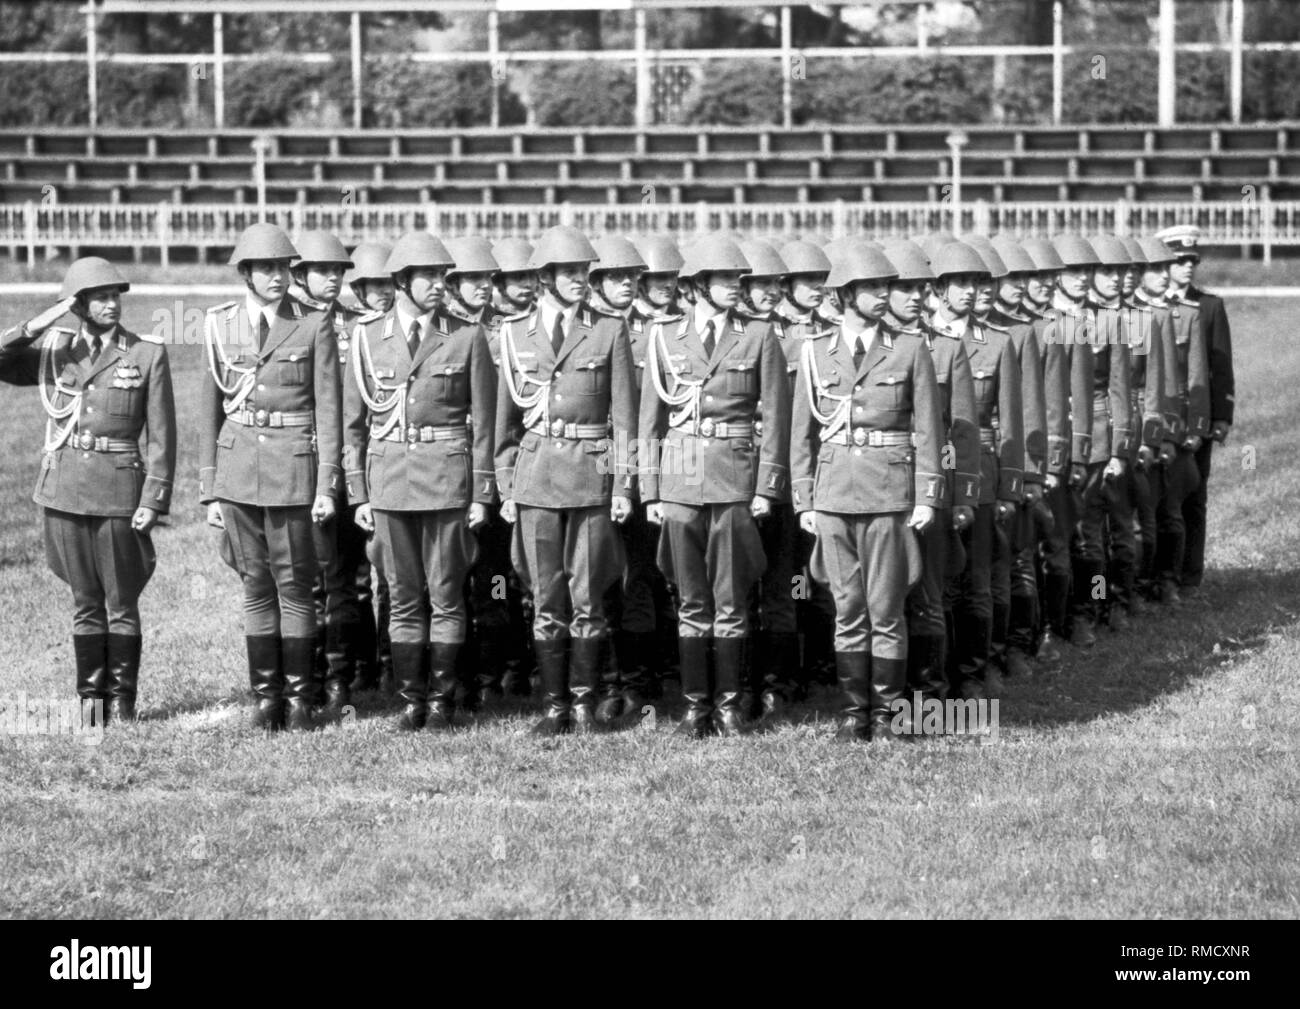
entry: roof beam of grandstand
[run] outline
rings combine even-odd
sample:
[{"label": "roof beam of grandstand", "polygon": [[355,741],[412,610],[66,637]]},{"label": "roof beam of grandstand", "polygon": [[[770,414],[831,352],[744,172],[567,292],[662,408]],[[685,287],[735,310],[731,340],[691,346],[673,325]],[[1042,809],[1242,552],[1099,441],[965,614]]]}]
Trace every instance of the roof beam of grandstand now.
[{"label": "roof beam of grandstand", "polygon": [[[502,11],[613,10],[622,9],[755,7],[763,5],[755,0],[313,0],[311,13],[399,12],[426,13],[432,10],[457,11],[483,11],[486,7]],[[265,0],[99,0],[96,6],[101,14],[147,13],[246,13],[269,14]],[[794,7],[829,6],[877,6],[883,4],[920,6],[934,1],[930,0],[796,0],[789,5]]]}]

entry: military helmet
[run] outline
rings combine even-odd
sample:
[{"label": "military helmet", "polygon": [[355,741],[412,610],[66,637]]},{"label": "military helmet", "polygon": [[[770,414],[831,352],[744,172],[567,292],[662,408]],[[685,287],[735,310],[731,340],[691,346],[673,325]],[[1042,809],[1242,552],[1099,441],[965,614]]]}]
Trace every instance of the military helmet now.
[{"label": "military helmet", "polygon": [[862,240],[861,236],[840,236],[822,244],[822,250],[833,265],[835,260],[845,252],[849,246],[858,241]]},{"label": "military helmet", "polygon": [[893,239],[885,241],[882,247],[887,257],[898,273],[897,281],[936,280],[930,265],[930,261],[923,248],[916,242],[906,239]]},{"label": "military helmet", "polygon": [[985,263],[992,279],[998,280],[1009,275],[1010,271],[994,247],[990,239],[982,235],[972,235],[961,239],[964,243],[975,249]]},{"label": "military helmet", "polygon": [[1088,240],[1099,260],[1100,265],[1122,267],[1132,265],[1132,258],[1121,240],[1113,234],[1102,234]]},{"label": "military helmet", "polygon": [[1137,240],[1144,255],[1147,264],[1154,265],[1172,263],[1177,259],[1178,253],[1159,238],[1149,237],[1144,237]]},{"label": "military helmet", "polygon": [[1050,240],[1038,237],[1029,237],[1021,240],[1021,246],[1029,256],[1034,264],[1035,272],[1046,272],[1057,271],[1065,268],[1065,263]]},{"label": "military helmet", "polygon": [[832,269],[832,263],[825,251],[814,244],[803,240],[796,240],[785,244],[780,250],[780,255],[787,268],[787,275],[829,275]]},{"label": "military helmet", "polygon": [[956,240],[955,236],[948,232],[930,232],[915,239],[916,243],[920,246],[932,262],[940,249]]},{"label": "military helmet", "polygon": [[279,226],[266,222],[259,222],[248,227],[241,233],[229,258],[228,265],[237,266],[249,261],[275,261],[294,260],[299,258],[299,254],[287,235]]},{"label": "military helmet", "polygon": [[750,264],[751,268],[748,275],[753,278],[781,277],[788,272],[786,264],[773,245],[763,240],[756,239],[740,243],[741,251]]},{"label": "military helmet", "polygon": [[396,275],[410,268],[421,267],[433,268],[442,267],[450,269],[455,265],[453,258],[443,243],[436,237],[426,232],[409,232],[399,237],[384,267],[390,275]]},{"label": "military helmet", "polygon": [[451,255],[454,265],[447,275],[458,274],[477,274],[484,273],[492,275],[499,271],[499,263],[493,254],[491,243],[485,238],[473,236],[448,239],[444,244]]},{"label": "military helmet", "polygon": [[71,263],[64,277],[60,293],[60,300],[75,296],[85,291],[112,286],[124,293],[130,289],[130,285],[113,264],[99,256],[81,257]]},{"label": "military helmet", "polygon": [[646,264],[646,272],[653,274],[678,274],[684,264],[684,259],[677,245],[672,239],[665,236],[649,236],[638,240],[634,243]]},{"label": "military helmet", "polygon": [[592,244],[599,256],[599,260],[591,265],[591,273],[616,270],[636,270],[642,273],[646,268],[646,262],[632,241],[622,236],[606,236],[596,240]]},{"label": "military helmet", "polygon": [[1137,238],[1132,236],[1119,236],[1119,239],[1128,253],[1133,264],[1138,266],[1145,265],[1148,261]]},{"label": "military helmet", "polygon": [[369,242],[358,245],[352,252],[351,257],[353,268],[348,277],[349,283],[370,279],[388,279],[390,275],[386,268],[387,261],[392,251],[392,245],[384,242]]},{"label": "military helmet", "polygon": [[540,238],[528,263],[528,268],[537,270],[563,263],[594,263],[599,259],[599,255],[586,236],[579,229],[566,225],[557,225],[544,232]]},{"label": "military helmet", "polygon": [[964,242],[955,240],[942,246],[931,260],[931,269],[937,278],[960,274],[991,275],[991,268],[977,249]]},{"label": "military helmet", "polygon": [[1034,273],[1040,270],[1033,259],[1022,245],[1009,235],[1002,234],[994,237],[991,241],[992,246],[1002,260],[1010,274]]},{"label": "military helmet", "polygon": [[321,230],[304,231],[299,237],[296,246],[299,258],[298,267],[307,263],[336,264],[350,268],[354,265],[342,243],[334,234]]},{"label": "military helmet", "polygon": [[1066,268],[1090,267],[1100,265],[1102,261],[1089,241],[1078,234],[1068,233],[1052,237],[1052,244]]},{"label": "military helmet", "polygon": [[684,277],[694,277],[706,272],[732,272],[749,273],[751,265],[735,240],[724,235],[709,234],[694,242],[686,252],[685,262],[679,274]]},{"label": "military helmet", "polygon": [[835,259],[826,282],[826,287],[839,288],[860,281],[887,281],[897,278],[898,270],[877,244],[863,240],[848,243]]},{"label": "military helmet", "polygon": [[529,263],[534,251],[532,244],[525,239],[514,237],[500,239],[492,248],[492,254],[499,266],[499,273],[504,274],[533,272]]}]

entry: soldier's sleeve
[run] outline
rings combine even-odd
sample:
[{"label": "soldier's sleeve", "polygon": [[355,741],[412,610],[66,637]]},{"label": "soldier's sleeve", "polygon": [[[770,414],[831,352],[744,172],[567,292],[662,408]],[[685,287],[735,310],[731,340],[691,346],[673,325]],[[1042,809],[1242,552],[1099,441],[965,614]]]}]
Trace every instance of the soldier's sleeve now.
[{"label": "soldier's sleeve", "polygon": [[1230,327],[1222,298],[1213,297],[1207,313],[1206,338],[1204,346],[1208,361],[1211,422],[1232,423],[1234,414],[1235,381],[1232,356]]},{"label": "soldier's sleeve", "polygon": [[496,494],[495,469],[493,447],[495,431],[496,391],[495,385],[496,373],[483,327],[476,325],[470,351],[470,387],[473,442],[473,479],[472,500],[477,503],[491,504]]},{"label": "soldier's sleeve", "polygon": [[[1182,395],[1179,390],[1179,371],[1176,324],[1171,314],[1165,310],[1153,314],[1159,323],[1162,361],[1159,378],[1159,407],[1163,421],[1161,439],[1180,443],[1185,434],[1184,404]],[[1147,388],[1152,384],[1148,376]]]},{"label": "soldier's sleeve", "polygon": [[1109,395],[1111,418],[1111,440],[1110,453],[1112,457],[1128,459],[1134,448],[1134,425],[1132,415],[1132,398],[1131,394],[1132,376],[1131,354],[1126,342],[1118,339],[1111,347],[1110,362]]},{"label": "soldier's sleeve", "polygon": [[39,380],[40,348],[39,334],[36,338],[27,332],[24,324],[18,324],[0,334],[0,381],[17,386],[28,386],[37,384]]},{"label": "soldier's sleeve", "polygon": [[207,346],[203,350],[199,413],[199,431],[200,501],[204,506],[215,500],[213,493],[216,470],[216,444],[222,425],[226,422],[221,393],[207,363]]},{"label": "soldier's sleeve", "polygon": [[156,345],[150,366],[146,407],[145,454],[146,473],[140,504],[165,514],[170,510],[177,450],[176,423],[173,388],[167,351],[163,345]]},{"label": "soldier's sleeve", "polygon": [[1071,463],[1085,467],[1090,462],[1092,443],[1092,400],[1094,388],[1094,361],[1092,347],[1077,332],[1078,327],[1074,325],[1075,334],[1066,333],[1066,339],[1072,341],[1064,346],[1069,362],[1069,427],[1072,443]]},{"label": "soldier's sleeve", "polygon": [[[1215,385],[1215,375],[1213,371],[1213,349],[1207,347],[1201,326],[1191,326],[1188,349],[1186,436],[1208,436],[1212,420],[1226,420],[1231,423],[1232,406],[1231,399],[1226,403],[1227,417],[1217,411],[1214,397],[1219,391]],[[1232,380],[1229,358],[1229,388]],[[1222,303],[1218,302],[1218,310],[1222,315]],[[1227,326],[1225,314],[1223,324],[1225,331]]]},{"label": "soldier's sleeve", "polygon": [[[799,367],[799,377],[793,389],[790,436],[789,441],[790,472],[793,506],[797,514],[815,509],[814,495],[815,470],[819,449],[819,430],[808,399],[807,380],[803,375],[803,361]],[[809,345],[807,351],[815,353],[815,348]]]},{"label": "soldier's sleeve", "polygon": [[1144,368],[1144,382],[1141,397],[1141,417],[1134,420],[1141,423],[1140,443],[1155,448],[1166,438],[1165,427],[1167,369],[1172,365],[1176,367],[1176,359],[1168,358],[1166,346],[1166,328],[1163,323],[1162,313],[1150,310],[1133,313],[1140,333],[1145,322],[1146,332],[1141,334],[1141,351],[1145,355]]},{"label": "soldier's sleeve", "polygon": [[1019,360],[1021,375],[1021,395],[1022,399],[1025,455],[1024,483],[1042,483],[1045,475],[1048,449],[1043,370],[1038,345],[1033,333],[1029,331],[1022,342]]},{"label": "soldier's sleeve", "polygon": [[631,497],[636,494],[638,407],[635,372],[627,321],[620,321],[611,349],[611,415],[613,439],[612,454],[614,472],[613,495]]},{"label": "soldier's sleeve", "polygon": [[[513,363],[502,350],[498,376],[495,418],[494,449],[497,489],[502,502],[512,499],[515,466],[520,449],[519,445],[524,433],[522,423],[522,413],[510,394],[507,378],[507,368],[513,368]],[[504,349],[504,340],[500,345]]]},{"label": "soldier's sleeve", "polygon": [[978,413],[975,398],[973,378],[966,349],[962,341],[951,341],[955,346],[952,356],[950,387],[950,402],[951,424],[949,434],[953,449],[956,477],[951,506],[977,506],[980,494],[980,453]]},{"label": "soldier's sleeve", "polygon": [[[351,363],[343,369],[343,437],[342,460],[347,499],[352,506],[368,503],[369,497],[365,474],[366,455],[369,437],[369,414],[356,379],[355,370]],[[353,339],[363,340],[369,337],[362,331]],[[358,351],[354,343],[352,353],[357,355]]]},{"label": "soldier's sleeve", "polygon": [[761,442],[756,491],[758,495],[780,501],[784,501],[789,485],[789,449],[791,406],[791,389],[785,355],[772,329],[769,325],[764,332],[760,355],[760,376],[765,436]]},{"label": "soldier's sleeve", "polygon": [[326,315],[322,314],[314,338],[314,406],[318,457],[317,496],[337,496],[343,487],[341,467],[342,445],[342,404],[340,366],[337,345],[332,325]]},{"label": "soldier's sleeve", "polygon": [[[641,500],[647,504],[659,501],[662,448],[667,429],[668,407],[658,395],[655,378],[650,373],[650,369],[655,363],[647,348],[646,363],[642,380],[639,409],[639,433],[642,440],[638,453],[638,480]],[[648,332],[648,339],[656,339],[653,323]],[[659,362],[661,379],[663,378],[662,362]]]},{"label": "soldier's sleeve", "polygon": [[998,372],[998,395],[999,437],[998,441],[999,483],[996,493],[997,500],[1019,502],[1022,496],[1024,476],[1024,449],[1022,383],[1019,363],[1012,338],[1008,336],[1003,342]]},{"label": "soldier's sleeve", "polygon": [[943,432],[942,412],[938,387],[929,351],[923,340],[916,340],[913,358],[913,406],[912,415],[915,467],[915,504],[936,507],[943,507],[945,480],[941,465]]}]

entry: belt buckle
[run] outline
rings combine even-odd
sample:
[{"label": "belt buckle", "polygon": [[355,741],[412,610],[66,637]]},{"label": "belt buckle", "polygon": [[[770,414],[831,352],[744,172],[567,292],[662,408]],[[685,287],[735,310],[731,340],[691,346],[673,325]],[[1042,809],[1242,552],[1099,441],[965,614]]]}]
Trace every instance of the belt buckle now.
[{"label": "belt buckle", "polygon": [[712,418],[704,418],[700,424],[700,434],[707,438],[713,437],[715,429],[715,425]]},{"label": "belt buckle", "polygon": [[859,427],[852,430],[852,440],[855,445],[861,447],[869,443],[868,432],[863,428]]},{"label": "belt buckle", "polygon": [[754,434],[761,437],[763,433],[763,422],[760,420],[755,421],[753,426]]},{"label": "belt buckle", "polygon": [[419,439],[419,430],[417,426],[413,424],[409,424],[406,430],[406,440],[411,443],[417,442]]},{"label": "belt buckle", "polygon": [[550,429],[551,435],[556,438],[560,438],[564,435],[565,425],[562,419],[556,419],[551,422]]},{"label": "belt buckle", "polygon": [[94,436],[88,432],[82,432],[79,436],[79,446],[84,450],[88,451],[92,449],[95,441]]},{"label": "belt buckle", "polygon": [[258,427],[266,427],[269,423],[269,413],[264,409],[258,409],[254,414],[254,424]]}]

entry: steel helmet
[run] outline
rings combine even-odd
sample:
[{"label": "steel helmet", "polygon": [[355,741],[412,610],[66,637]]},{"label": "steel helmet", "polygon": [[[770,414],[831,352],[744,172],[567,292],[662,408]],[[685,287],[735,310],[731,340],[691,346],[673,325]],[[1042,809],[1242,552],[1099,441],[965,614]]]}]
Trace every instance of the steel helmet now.
[{"label": "steel helmet", "polygon": [[885,281],[898,278],[898,271],[882,249],[874,243],[860,240],[848,244],[835,259],[826,282],[828,288],[839,288],[860,281]]},{"label": "steel helmet", "polygon": [[785,263],[775,248],[764,240],[755,239],[740,243],[740,250],[750,264],[749,277],[756,278],[779,277],[785,275],[788,271]]},{"label": "steel helmet", "polygon": [[1120,241],[1129,255],[1132,263],[1139,266],[1147,264],[1147,259],[1137,238],[1130,236],[1119,236]]},{"label": "steel helmet", "polygon": [[634,243],[646,264],[646,272],[653,274],[678,274],[684,264],[684,259],[677,245],[672,239],[665,236],[649,236],[638,240]]},{"label": "steel helmet", "polygon": [[528,268],[537,270],[563,263],[594,263],[599,259],[599,255],[585,235],[574,227],[563,225],[556,225],[542,234],[528,264]]},{"label": "steel helmet", "polygon": [[385,265],[386,272],[394,276],[414,267],[444,267],[449,269],[455,266],[454,260],[445,246],[438,238],[426,232],[409,232],[398,238]]},{"label": "steel helmet", "polygon": [[780,249],[780,255],[787,268],[787,275],[815,275],[828,276],[832,269],[832,263],[824,250],[809,241],[797,240],[788,243]]},{"label": "steel helmet", "polygon": [[931,268],[936,277],[941,278],[947,276],[965,274],[990,275],[991,268],[977,249],[962,241],[953,241],[941,247],[931,261]]},{"label": "steel helmet", "polygon": [[680,272],[681,277],[694,277],[706,272],[734,272],[749,273],[751,265],[741,250],[737,242],[731,238],[720,234],[710,234],[701,238],[690,246],[685,255],[685,262]]},{"label": "steel helmet", "polygon": [[1065,263],[1050,240],[1038,237],[1030,237],[1021,240],[1021,246],[1029,256],[1034,264],[1035,272],[1047,272],[1058,271],[1065,268]]},{"label": "steel helmet", "polygon": [[358,245],[353,251],[351,257],[353,269],[348,278],[350,283],[368,279],[388,279],[390,275],[385,267],[392,250],[391,244],[380,242],[371,242]]},{"label": "steel helmet", "polygon": [[1102,265],[1121,267],[1131,265],[1132,259],[1130,255],[1120,239],[1112,234],[1101,234],[1088,240]]},{"label": "steel helmet", "polygon": [[1096,251],[1088,240],[1079,235],[1072,233],[1067,233],[1053,237],[1052,244],[1063,262],[1066,268],[1089,267],[1101,265],[1101,260]]},{"label": "steel helmet", "polygon": [[921,236],[915,240],[927,255],[932,262],[938,251],[946,245],[956,241],[955,236],[947,232],[931,232]]},{"label": "steel helmet", "polygon": [[492,248],[492,254],[499,266],[499,272],[503,274],[532,272],[529,262],[534,252],[533,245],[523,238],[510,237],[499,240]]},{"label": "steel helmet", "polygon": [[1153,265],[1172,263],[1177,259],[1178,254],[1163,241],[1153,237],[1144,237],[1137,240],[1140,245],[1146,264]]},{"label": "steel helmet", "polygon": [[596,240],[592,244],[600,257],[591,267],[591,273],[614,270],[626,270],[633,269],[643,272],[646,268],[646,262],[632,241],[622,236],[606,236]]},{"label": "steel helmet", "polygon": [[961,240],[976,250],[987,265],[989,273],[992,279],[996,280],[1006,277],[1010,272],[992,244],[991,240],[982,235],[970,235]]},{"label": "steel helmet", "polygon": [[499,271],[499,264],[493,254],[491,244],[487,239],[475,236],[448,239],[444,244],[450,254],[454,264],[447,274],[471,274],[484,273],[493,275]]},{"label": "steel helmet", "polygon": [[95,256],[79,258],[71,263],[63,279],[60,295],[60,300],[75,296],[85,291],[108,286],[116,287],[123,293],[130,289],[130,285],[116,268],[105,259]]},{"label": "steel helmet", "polygon": [[1008,235],[1000,234],[991,240],[992,246],[1005,265],[1010,274],[1017,274],[1038,272],[1038,268],[1033,259],[1021,244]]},{"label": "steel helmet", "polygon": [[351,268],[355,265],[348,255],[341,241],[332,233],[321,230],[303,231],[296,244],[299,257],[298,267],[307,263],[336,264]]},{"label": "steel helmet", "polygon": [[929,258],[922,247],[916,242],[906,239],[892,239],[882,244],[885,254],[898,273],[897,281],[936,280],[930,265]]},{"label": "steel helmet", "polygon": [[853,243],[862,240],[861,236],[840,236],[827,242],[822,245],[822,250],[828,258],[833,264],[838,256],[842,255],[845,250]]},{"label": "steel helmet", "polygon": [[238,266],[247,261],[281,261],[299,259],[299,254],[287,235],[279,226],[264,221],[247,227],[240,235],[228,261],[229,266]]}]

